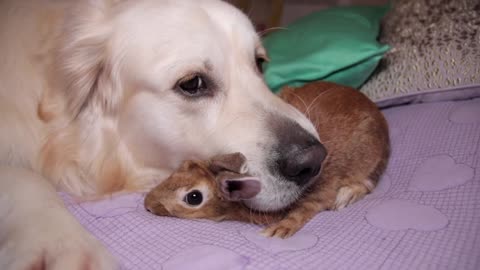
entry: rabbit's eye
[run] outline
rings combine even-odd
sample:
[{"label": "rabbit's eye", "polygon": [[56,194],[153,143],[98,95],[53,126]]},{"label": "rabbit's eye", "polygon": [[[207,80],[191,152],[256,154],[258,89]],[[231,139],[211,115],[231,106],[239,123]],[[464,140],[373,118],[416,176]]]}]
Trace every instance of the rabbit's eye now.
[{"label": "rabbit's eye", "polygon": [[184,200],[187,204],[194,206],[197,206],[201,204],[203,200],[203,196],[201,192],[197,190],[193,190],[185,195]]}]

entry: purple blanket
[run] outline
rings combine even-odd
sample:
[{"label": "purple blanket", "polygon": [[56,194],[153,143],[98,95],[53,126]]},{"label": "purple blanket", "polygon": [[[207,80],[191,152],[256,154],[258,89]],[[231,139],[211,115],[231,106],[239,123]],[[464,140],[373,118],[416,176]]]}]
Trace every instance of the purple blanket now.
[{"label": "purple blanket", "polygon": [[419,104],[392,108],[384,110],[390,126],[392,145],[392,155],[388,168],[377,189],[364,199],[339,212],[324,212],[318,215],[293,237],[286,240],[264,238],[259,235],[260,227],[236,222],[217,223],[203,220],[193,221],[152,216],[143,209],[142,195],[128,195],[100,202],[76,204],[66,198],[68,207],[84,226],[106,244],[121,263],[123,269],[193,269],[197,270],[234,269],[447,269],[480,269],[480,99],[463,101]]}]

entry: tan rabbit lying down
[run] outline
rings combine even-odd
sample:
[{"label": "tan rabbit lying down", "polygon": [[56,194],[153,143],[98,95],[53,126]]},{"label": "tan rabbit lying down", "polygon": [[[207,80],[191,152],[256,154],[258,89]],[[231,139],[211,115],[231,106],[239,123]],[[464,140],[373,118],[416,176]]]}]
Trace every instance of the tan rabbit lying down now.
[{"label": "tan rabbit lying down", "polygon": [[238,201],[254,197],[260,190],[260,182],[256,179],[245,174],[247,170],[245,157],[240,152],[227,155],[214,157],[209,161],[195,161],[189,160],[184,162],[179,169],[163,182],[148,193],[145,199],[145,208],[154,214],[162,216],[173,216],[193,219],[204,218],[218,221],[225,220],[235,220],[249,222],[257,224],[268,224],[280,220],[282,216],[278,214],[254,212]]},{"label": "tan rabbit lying down", "polygon": [[325,210],[337,210],[347,206],[361,199],[375,187],[386,165],[389,154],[389,143],[388,126],[383,116],[374,103],[357,90],[332,83],[322,82],[314,82],[299,88],[284,88],[280,94],[281,98],[306,115],[315,126],[328,153],[320,172],[299,200],[280,213],[261,213],[250,211],[238,201],[254,197],[261,189],[260,183],[253,177],[246,175],[246,164],[240,153],[215,158],[210,161],[186,161],[181,168],[168,179],[150,192],[146,197],[145,205],[152,213],[160,215],[169,215],[188,218],[198,218],[239,220],[261,224],[270,224],[263,233],[268,236],[289,237],[299,230],[316,214]]}]

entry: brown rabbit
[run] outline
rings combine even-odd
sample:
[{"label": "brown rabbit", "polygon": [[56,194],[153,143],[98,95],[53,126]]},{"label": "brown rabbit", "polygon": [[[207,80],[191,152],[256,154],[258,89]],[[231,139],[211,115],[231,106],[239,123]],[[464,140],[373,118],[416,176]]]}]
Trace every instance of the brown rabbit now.
[{"label": "brown rabbit", "polygon": [[312,122],[320,135],[320,139],[326,148],[328,153],[318,177],[304,195],[289,210],[285,218],[265,229],[264,234],[268,236],[289,237],[303,227],[306,222],[319,212],[330,209],[337,210],[345,207],[361,199],[375,187],[386,166],[389,155],[389,141],[388,126],[382,114],[373,102],[360,92],[352,88],[328,82],[313,82],[299,88],[285,88],[280,92],[280,97],[306,115]]},{"label": "brown rabbit", "polygon": [[205,218],[218,221],[225,220],[234,220],[260,224],[270,224],[279,220],[284,216],[274,213],[260,213],[249,209],[239,201],[251,198],[260,192],[260,183],[257,179],[246,174],[246,159],[240,152],[226,155],[217,156],[208,161],[197,161],[189,160],[184,162],[177,171],[147,194],[144,203],[147,210],[156,215],[165,216],[172,216],[193,219]]},{"label": "brown rabbit", "polygon": [[[303,227],[315,214],[328,209],[338,210],[362,198],[374,188],[387,163],[389,152],[389,142],[388,129],[385,119],[374,103],[357,90],[332,83],[322,82],[314,82],[299,88],[286,88],[281,92],[280,97],[306,115],[313,122],[328,153],[320,173],[304,195],[298,201],[282,213],[260,213],[251,211],[241,204],[239,200],[251,198],[259,192],[260,186],[255,178],[247,176],[244,156],[238,153],[214,158],[210,161],[186,161],[181,168],[147,195],[144,206],[155,214],[175,216],[187,218],[205,218],[217,220],[229,219],[262,224],[276,223],[266,228],[263,233],[268,236],[289,237]],[[190,205],[188,196],[202,197],[202,202],[197,205]]]}]

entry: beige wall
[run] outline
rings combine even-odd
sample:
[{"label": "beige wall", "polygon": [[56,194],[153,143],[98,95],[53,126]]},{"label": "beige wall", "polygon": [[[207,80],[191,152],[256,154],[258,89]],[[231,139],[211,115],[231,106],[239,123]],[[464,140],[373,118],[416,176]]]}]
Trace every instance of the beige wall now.
[{"label": "beige wall", "polygon": [[[343,5],[352,5],[356,4],[375,5],[384,4],[388,2],[388,0],[226,0],[246,9],[245,11],[253,21],[260,25],[260,28],[269,27],[275,25],[283,26],[302,16],[306,15],[314,11],[332,6]],[[275,12],[279,10],[280,5],[281,15],[280,17],[275,16]]]},{"label": "beige wall", "polygon": [[[385,4],[389,1],[387,0],[328,0],[285,0],[284,3],[284,10],[282,19],[281,24],[285,25],[299,17],[306,15],[316,10],[331,6],[340,5],[352,5],[356,4],[373,5]],[[268,0],[262,0],[261,2],[268,2]]]}]

